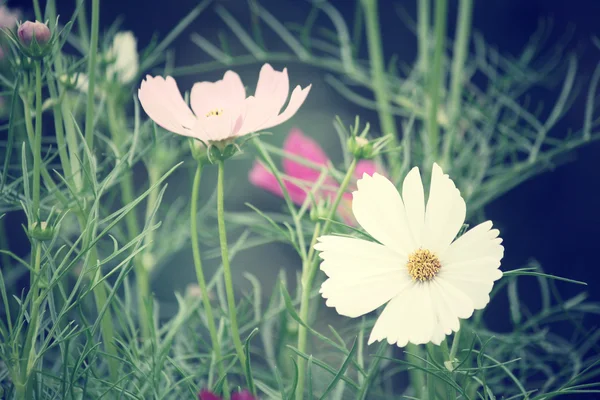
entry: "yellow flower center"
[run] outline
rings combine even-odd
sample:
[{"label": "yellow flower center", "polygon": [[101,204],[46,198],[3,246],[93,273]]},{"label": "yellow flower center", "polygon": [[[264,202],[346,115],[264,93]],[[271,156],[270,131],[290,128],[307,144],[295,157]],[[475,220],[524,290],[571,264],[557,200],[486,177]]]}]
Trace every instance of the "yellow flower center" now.
[{"label": "yellow flower center", "polygon": [[419,249],[409,255],[407,266],[409,274],[414,281],[419,281],[421,282],[428,281],[434,278],[441,268],[441,262],[435,254],[426,249]]},{"label": "yellow flower center", "polygon": [[217,116],[219,116],[223,114],[223,109],[214,109],[210,111],[206,114],[206,117]]}]

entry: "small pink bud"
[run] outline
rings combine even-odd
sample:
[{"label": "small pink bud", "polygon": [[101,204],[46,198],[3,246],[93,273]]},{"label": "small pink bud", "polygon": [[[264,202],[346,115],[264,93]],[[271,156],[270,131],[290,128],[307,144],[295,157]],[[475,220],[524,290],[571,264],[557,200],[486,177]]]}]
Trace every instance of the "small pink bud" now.
[{"label": "small pink bud", "polygon": [[29,46],[32,42],[33,38],[35,37],[36,42],[41,45],[46,44],[50,39],[51,33],[47,25],[38,21],[33,22],[27,21],[19,26],[17,34],[21,41],[25,46]]}]

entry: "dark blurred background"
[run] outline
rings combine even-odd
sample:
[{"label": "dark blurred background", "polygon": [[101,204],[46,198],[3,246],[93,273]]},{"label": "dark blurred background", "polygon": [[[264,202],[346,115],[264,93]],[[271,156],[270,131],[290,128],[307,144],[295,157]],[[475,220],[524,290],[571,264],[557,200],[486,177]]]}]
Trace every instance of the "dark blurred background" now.
[{"label": "dark blurred background", "polygon": [[[565,298],[587,289],[592,299],[600,300],[598,259],[600,232],[600,204],[598,197],[600,181],[600,143],[592,143],[574,153],[572,160],[523,184],[489,205],[485,213],[501,231],[506,250],[503,266],[504,270],[524,267],[531,258],[536,259],[547,272],[587,282],[589,287],[558,283]],[[502,53],[518,55],[542,18],[549,18],[554,23],[548,46],[573,29],[570,49],[577,52],[579,61],[578,79],[585,89],[590,76],[600,59],[600,51],[592,43],[591,38],[599,33],[600,0],[477,0],[474,9],[474,29],[482,34],[487,41]],[[342,160],[338,140],[332,126],[333,116],[337,114],[349,122],[357,112],[377,128],[378,120],[374,113],[364,111],[338,96],[323,80],[323,72],[294,62],[289,68],[291,85],[313,83],[313,90],[308,100],[296,117],[276,130],[272,142],[279,145],[291,126],[297,126],[319,141],[335,161]],[[155,33],[162,37],[199,2],[190,0],[163,1],[103,0],[101,26],[106,27],[121,16],[123,30],[132,30],[138,38],[140,47],[147,45]],[[382,30],[386,57],[396,54],[401,62],[412,64],[416,55],[416,38],[399,18],[396,10],[399,4],[412,18],[416,17],[415,0],[390,1],[380,0]],[[253,156],[250,149],[246,156],[232,163],[229,169],[231,179],[228,209],[245,211],[244,202],[249,201],[264,210],[281,210],[282,203],[279,199],[250,186],[245,177]],[[188,65],[209,61],[209,57],[190,41],[190,34],[195,31],[210,39],[216,39],[217,30],[227,30],[218,16],[209,8],[181,36],[173,46],[177,66]],[[263,281],[268,285],[274,281],[277,269],[294,261],[291,250],[284,246],[271,246],[267,249],[252,250],[243,256],[245,267],[265,277]],[[184,251],[177,263],[169,265],[168,277],[176,280],[167,286],[164,279],[154,289],[168,304],[173,288],[181,289],[194,280],[190,251]],[[304,0],[260,0],[261,4],[282,21],[303,22],[310,7]],[[571,128],[582,127],[586,93],[584,89],[577,101],[552,134],[562,136]],[[194,81],[218,79],[224,71],[180,78],[180,88],[187,91]],[[246,0],[217,0],[242,19],[247,8]],[[353,0],[333,0],[332,4],[350,21],[356,4]],[[260,67],[258,63],[237,70],[252,85]],[[72,11],[74,1],[57,0],[59,13],[67,18]],[[506,300],[500,299],[489,306],[502,315],[499,320],[507,321]],[[534,100],[555,99],[560,88],[558,84],[556,91],[548,90],[533,93]],[[457,0],[450,0],[449,34],[454,32]],[[188,179],[172,185],[180,196],[188,196]],[[28,15],[33,15],[29,1],[12,1],[8,5],[19,7]],[[519,293],[527,298],[527,284],[535,285],[533,278],[523,278]],[[264,252],[269,250],[269,271],[265,271]],[[269,29],[264,29],[267,42]],[[285,65],[273,64],[280,69]],[[208,181],[202,184],[210,187]]]}]

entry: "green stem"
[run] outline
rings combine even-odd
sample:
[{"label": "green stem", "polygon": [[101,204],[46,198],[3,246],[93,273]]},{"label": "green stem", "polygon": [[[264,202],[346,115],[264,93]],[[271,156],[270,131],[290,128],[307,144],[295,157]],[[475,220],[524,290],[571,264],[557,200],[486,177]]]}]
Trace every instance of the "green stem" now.
[{"label": "green stem", "polygon": [[[322,229],[320,231],[320,224],[316,225],[310,245],[309,252],[303,267],[302,277],[301,281],[302,289],[300,308],[300,317],[303,322],[307,324],[310,307],[310,302],[313,282],[318,268],[318,261],[315,256],[314,247],[316,241],[321,234],[327,234],[339,206],[341,200],[353,176],[358,161],[354,158],[338,190],[336,197],[328,214]],[[296,400],[302,400],[304,394],[305,372],[305,366],[306,360],[299,355],[297,359],[298,369],[298,381],[295,396]],[[303,354],[306,353],[307,343],[307,330],[303,325],[299,324],[298,331],[298,340],[297,347],[299,352]]]},{"label": "green stem", "polygon": [[42,123],[42,89],[41,66],[41,61],[36,61],[35,64],[36,86],[36,119],[34,140],[33,155],[34,162],[33,165],[33,214],[35,220],[39,221],[40,215],[39,209],[40,203],[40,194],[41,160]]},{"label": "green stem", "polygon": [[[100,330],[104,347],[108,356],[107,362],[112,383],[117,382],[118,378],[118,356],[116,347],[114,343],[115,338],[115,331],[110,308],[107,304],[108,298],[101,268],[98,264],[98,255],[96,246],[90,246],[94,239],[95,229],[90,229],[90,221],[86,221],[86,215],[90,218],[94,217],[88,212],[80,212],[77,216],[80,227],[82,232],[87,232],[83,242],[82,249],[88,249],[88,256],[86,262],[87,269],[96,269],[95,273],[91,280],[92,289],[97,313],[100,319]],[[106,307],[105,311],[102,315],[102,310]]]},{"label": "green stem", "polygon": [[85,125],[85,132],[84,136],[87,144],[91,152],[93,148],[94,117],[95,101],[95,91],[97,60],[98,34],[99,28],[100,0],[92,0],[91,28],[89,52],[88,71],[88,84]]},{"label": "green stem", "polygon": [[[232,339],[240,362],[250,387],[251,381],[249,377],[251,372],[246,369],[246,358],[240,336],[237,320],[236,307],[232,277],[229,260],[227,238],[224,214],[224,161],[219,159],[218,164],[217,203],[217,211],[219,236],[226,292],[228,304]],[[254,397],[257,394],[253,393]]]},{"label": "green stem", "polygon": [[[118,378],[118,357],[116,347],[114,343],[115,337],[115,332],[110,310],[108,306],[101,318],[100,328],[103,343],[108,356],[107,362],[108,364],[110,377],[112,382],[117,382]],[[92,280],[93,292],[97,311],[99,316],[107,303],[108,298],[104,282],[102,281],[103,277],[101,267],[96,265],[98,260],[97,250],[95,246],[90,249],[90,254],[88,264],[97,269],[93,279]]]},{"label": "green stem", "polygon": [[39,327],[39,314],[42,298],[39,297],[39,288],[41,264],[41,242],[34,239],[34,246],[32,262],[33,262],[30,283],[31,302],[30,303],[30,316],[26,339],[23,348],[25,354],[22,358],[21,370],[22,376],[22,384],[25,389],[26,398],[30,398],[31,386],[30,373],[34,368],[36,339]]},{"label": "green stem", "polygon": [[42,12],[39,4],[39,0],[33,0],[33,5],[34,9],[35,17],[37,21],[44,22]]},{"label": "green stem", "polygon": [[[386,81],[386,75],[385,70],[381,35],[378,17],[378,0],[361,0],[365,14],[365,22],[371,72],[374,93],[382,131],[384,135],[390,135],[392,139],[389,145],[390,148],[396,148],[398,144],[397,129],[394,118],[391,112],[389,98],[390,89]],[[398,157],[389,156],[390,167],[394,170],[399,163]]]},{"label": "green stem", "polygon": [[453,361],[456,357],[456,355],[458,351],[460,340],[462,329],[459,329],[454,335],[452,344],[449,355],[449,361]]},{"label": "green stem", "polygon": [[444,144],[444,162],[446,169],[448,168],[452,150],[453,142],[459,128],[458,123],[461,110],[461,99],[464,75],[464,65],[467,57],[470,33],[472,21],[473,0],[460,0],[459,10],[459,14],[457,18],[457,30],[454,43],[449,100],[449,108],[450,128]]},{"label": "green stem", "polygon": [[[138,316],[142,334],[142,338],[150,338],[150,320],[146,304],[151,298],[149,272],[143,263],[142,254],[138,254],[133,260],[137,288]],[[124,143],[123,135],[126,131],[123,122],[124,117],[117,111],[118,107],[112,100],[108,100],[108,115],[109,129],[114,143],[118,151],[117,156],[119,161],[125,156],[121,153]],[[126,166],[122,171],[121,179],[119,183],[121,191],[121,199],[123,205],[131,204],[135,199],[133,176],[131,169]],[[129,240],[133,240],[140,234],[140,230],[134,209],[133,209],[125,215],[125,219]]]},{"label": "green stem", "polygon": [[429,27],[430,21],[429,10],[430,0],[418,0],[418,43],[419,61],[423,72],[426,73],[428,69],[429,57],[429,43],[428,39],[429,33]]},{"label": "green stem", "polygon": [[[25,129],[30,149],[34,154],[35,150],[35,136],[33,123],[30,117],[31,111],[28,98],[23,98],[23,109],[25,125]],[[40,172],[48,191],[54,194],[62,204],[65,209],[69,206],[69,202],[65,196],[57,187],[44,165],[40,162]],[[41,155],[41,150],[37,153]],[[41,142],[40,147],[41,149]]]},{"label": "green stem", "polygon": [[[417,394],[419,398],[423,398],[425,395],[425,373],[417,368],[412,368],[414,369],[409,370],[409,375],[410,381],[415,393]],[[405,349],[406,359],[407,362],[416,365],[422,366],[422,359],[424,355],[422,349],[417,345],[410,343],[408,343]]]},{"label": "green stem", "polygon": [[201,163],[198,163],[193,183],[190,210],[190,221],[192,246],[194,263],[197,278],[207,319],[215,359],[219,372],[220,376],[223,380],[223,389],[226,399],[229,399],[230,394],[226,375],[223,364],[219,339],[213,313],[202,265],[201,254],[200,256],[197,222],[197,210],[198,198],[202,169]]},{"label": "green stem", "polygon": [[440,101],[440,87],[442,79],[443,58],[445,46],[446,28],[447,0],[436,0],[435,15],[435,43],[433,59],[433,68],[429,71],[428,84],[428,121],[427,125],[429,136],[429,153],[433,161],[437,161],[439,149],[439,127],[437,118]]}]

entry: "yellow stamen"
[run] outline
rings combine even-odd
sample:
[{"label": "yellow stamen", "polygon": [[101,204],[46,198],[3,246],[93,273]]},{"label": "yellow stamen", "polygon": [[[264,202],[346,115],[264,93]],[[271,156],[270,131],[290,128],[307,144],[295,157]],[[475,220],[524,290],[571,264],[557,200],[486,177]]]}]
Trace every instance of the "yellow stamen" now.
[{"label": "yellow stamen", "polygon": [[221,116],[219,115],[223,114],[223,110],[221,109],[216,109],[212,110],[206,114],[206,117],[217,116]]},{"label": "yellow stamen", "polygon": [[432,280],[437,274],[441,267],[441,262],[435,254],[426,249],[418,249],[409,256],[407,265],[408,271],[414,281],[418,281],[422,282]]}]

